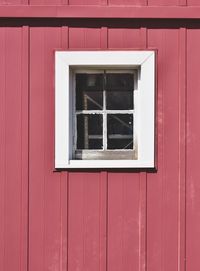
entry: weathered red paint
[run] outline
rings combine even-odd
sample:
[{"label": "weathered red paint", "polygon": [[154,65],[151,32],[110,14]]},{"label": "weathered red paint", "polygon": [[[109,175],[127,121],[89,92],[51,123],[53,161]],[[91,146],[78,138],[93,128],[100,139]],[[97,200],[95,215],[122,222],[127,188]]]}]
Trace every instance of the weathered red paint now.
[{"label": "weathered red paint", "polygon": [[200,19],[200,4],[197,6],[166,6],[113,6],[112,5],[108,6],[103,5],[99,6],[93,5],[67,5],[63,6],[61,5],[22,5],[16,5],[0,6],[0,17],[5,18],[9,17],[18,18],[83,18],[85,19],[90,18],[104,18],[102,19],[110,18],[114,19],[118,18],[125,19],[127,18],[132,19],[193,19]]},{"label": "weathered red paint", "polygon": [[[200,133],[198,118],[200,111],[200,78],[198,74],[200,59],[200,2],[196,0],[84,0],[31,0],[0,1],[0,17],[10,17],[1,20],[0,25],[0,150],[0,271],[92,271],[96,270],[101,271],[193,271],[200,270],[200,258],[198,252],[200,248],[200,175],[199,171]],[[156,133],[156,151],[157,169],[153,171],[120,170],[114,171],[96,170],[55,172],[54,166],[54,52],[58,48],[79,50],[140,49],[156,49],[157,55]],[[191,20],[170,20],[177,18],[190,18]]]}]

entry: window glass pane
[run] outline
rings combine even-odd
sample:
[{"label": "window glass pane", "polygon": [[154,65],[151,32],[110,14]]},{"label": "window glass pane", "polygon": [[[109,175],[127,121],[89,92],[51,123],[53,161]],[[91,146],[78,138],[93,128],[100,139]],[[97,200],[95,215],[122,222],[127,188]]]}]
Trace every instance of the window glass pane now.
[{"label": "window glass pane", "polygon": [[113,110],[128,110],[133,109],[133,95],[134,85],[133,74],[119,73],[110,73],[106,74],[106,109]]},{"label": "window glass pane", "polygon": [[80,114],[82,115],[77,115],[77,149],[102,149],[103,147],[103,128],[102,130],[103,122],[103,116],[100,114]]},{"label": "window glass pane", "polygon": [[106,90],[133,90],[134,88],[133,82],[134,82],[133,78],[133,74],[131,73],[107,73],[106,76]]},{"label": "window glass pane", "polygon": [[98,110],[103,108],[103,74],[76,74],[76,110]]},{"label": "window glass pane", "polygon": [[106,91],[106,109],[111,110],[129,110],[133,109],[133,91],[128,91],[122,90],[124,91],[116,90],[114,91],[110,90],[108,91]]},{"label": "window glass pane", "polygon": [[133,149],[133,115],[131,114],[108,114],[107,117],[107,148],[110,149]]}]

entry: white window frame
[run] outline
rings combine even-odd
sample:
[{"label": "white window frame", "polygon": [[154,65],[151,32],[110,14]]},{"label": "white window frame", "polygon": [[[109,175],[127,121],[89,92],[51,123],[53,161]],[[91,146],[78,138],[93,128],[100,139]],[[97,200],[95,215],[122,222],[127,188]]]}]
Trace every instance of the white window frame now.
[{"label": "white window frame", "polygon": [[[155,118],[155,51],[56,51],[55,54],[55,169],[76,168],[154,168],[155,164],[155,148],[154,144]],[[137,69],[139,74],[138,79],[138,89],[134,95],[136,99],[135,105],[136,115],[136,131],[133,132],[136,134],[136,140],[138,157],[133,160],[77,160],[73,159],[73,101],[73,69],[96,69],[103,68]]]}]

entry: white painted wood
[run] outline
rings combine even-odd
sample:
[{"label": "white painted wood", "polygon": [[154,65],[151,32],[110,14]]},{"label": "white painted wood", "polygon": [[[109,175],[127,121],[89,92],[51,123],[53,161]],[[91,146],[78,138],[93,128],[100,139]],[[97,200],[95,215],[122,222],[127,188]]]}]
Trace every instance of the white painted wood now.
[{"label": "white painted wood", "polygon": [[62,55],[56,55],[55,78],[55,134],[55,167],[58,168],[60,167],[60,164],[65,164],[65,168],[69,163],[69,107],[69,67],[63,61]]},{"label": "white painted wood", "polygon": [[[55,167],[58,168],[154,168],[154,136],[155,100],[155,51],[67,51],[57,51],[55,54],[55,115]],[[72,104],[73,96],[73,92],[71,71],[74,69],[90,68],[89,69],[101,68],[138,69],[140,72],[140,77],[138,80],[138,90],[135,96],[134,120],[135,130],[134,138],[137,142],[138,150],[138,158],[134,160],[73,160],[72,157],[73,135],[73,108]]]}]

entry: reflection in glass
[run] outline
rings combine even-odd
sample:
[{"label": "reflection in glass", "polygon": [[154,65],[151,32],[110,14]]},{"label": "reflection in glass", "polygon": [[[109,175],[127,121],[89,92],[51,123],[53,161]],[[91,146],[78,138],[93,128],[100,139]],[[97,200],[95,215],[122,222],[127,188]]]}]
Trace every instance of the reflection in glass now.
[{"label": "reflection in glass", "polygon": [[111,90],[106,92],[106,99],[107,105],[106,109],[111,110],[132,110],[133,108],[133,91],[128,91],[122,90],[124,91],[117,90],[113,91]]},{"label": "reflection in glass", "polygon": [[103,108],[103,74],[76,74],[76,110],[98,110]]},{"label": "reflection in glass", "polygon": [[131,73],[107,73],[106,76],[106,90],[133,90],[133,86],[134,81],[133,78],[133,74]]},{"label": "reflection in glass", "polygon": [[80,114],[82,115],[77,115],[77,149],[102,149],[103,147],[103,128],[102,130],[103,122],[103,118],[101,114]]},{"label": "reflection in glass", "polygon": [[106,74],[106,109],[113,110],[129,110],[133,109],[133,91],[134,87],[133,74],[119,73],[110,73]]},{"label": "reflection in glass", "polygon": [[133,149],[133,115],[131,114],[108,114],[107,117],[107,149]]}]

